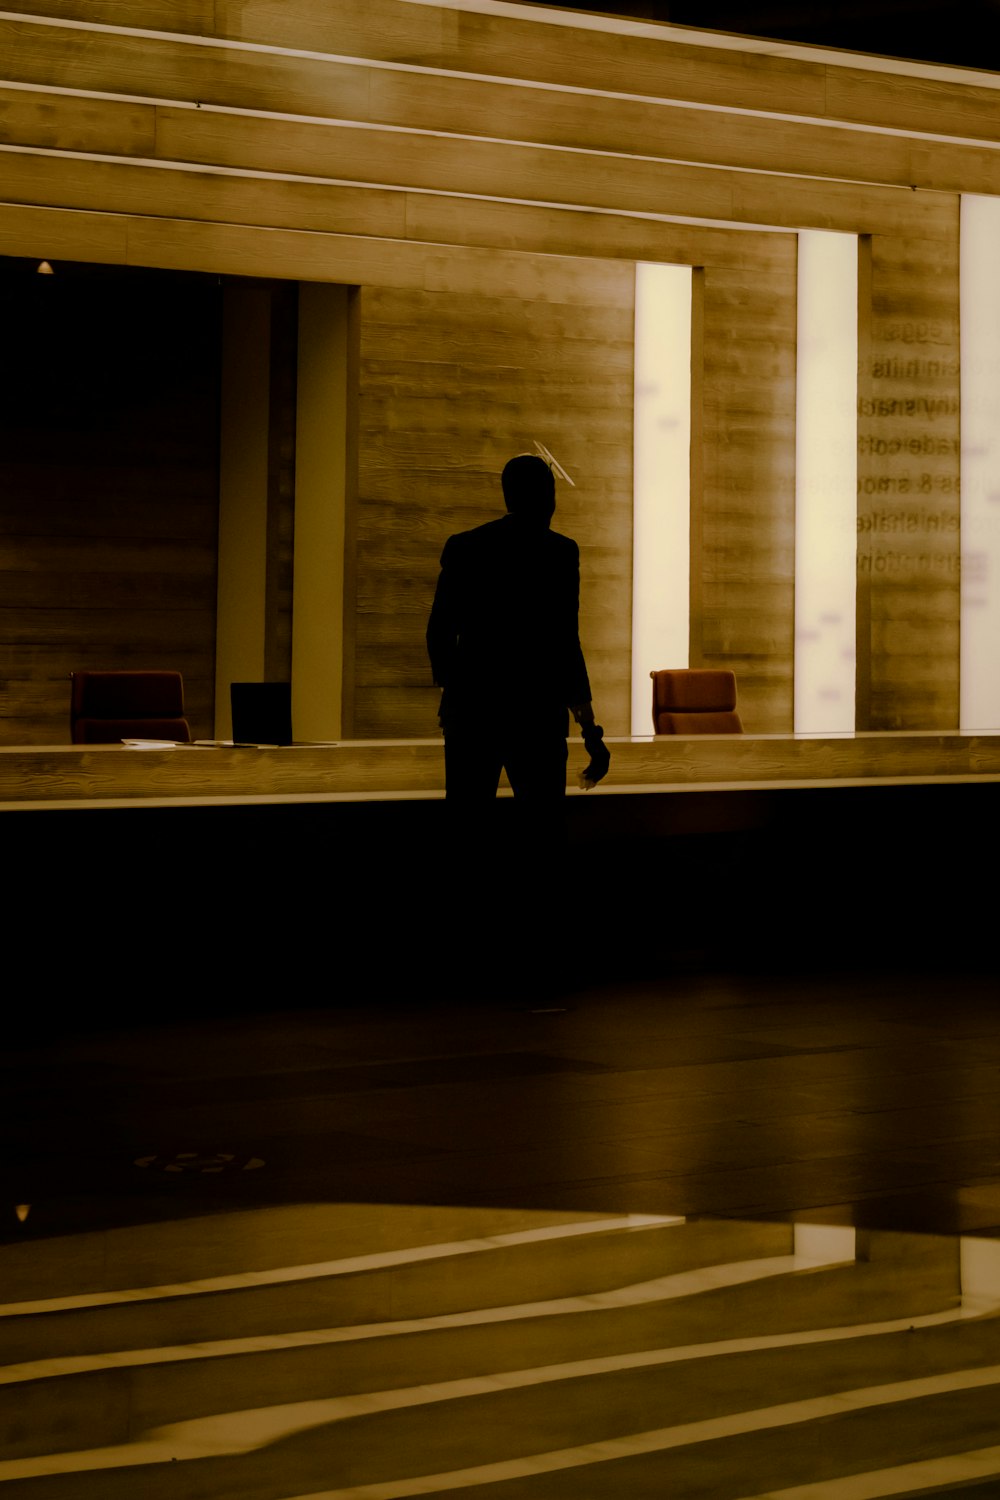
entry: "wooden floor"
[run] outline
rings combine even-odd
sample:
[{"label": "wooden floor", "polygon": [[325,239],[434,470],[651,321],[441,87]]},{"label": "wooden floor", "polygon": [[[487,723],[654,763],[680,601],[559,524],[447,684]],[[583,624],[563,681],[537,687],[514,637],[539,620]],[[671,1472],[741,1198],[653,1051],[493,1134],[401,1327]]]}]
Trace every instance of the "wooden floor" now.
[{"label": "wooden floor", "polygon": [[282,993],[227,994],[223,974],[193,990],[178,976],[176,1014],[144,1012],[141,975],[98,1023],[85,985],[54,1026],[25,1027],[5,1056],[0,1249],[0,1477],[10,1498],[256,1496],[367,1500],[418,1494],[528,1500],[638,1496],[852,1500],[884,1494],[996,1494],[1000,1481],[1000,1011],[996,971],[974,970],[712,968],[705,955],[676,948],[662,975],[552,987],[545,997],[514,983],[435,998],[433,933],[408,985],[379,995],[359,971],[349,992],[291,964]]},{"label": "wooden floor", "polygon": [[[178,1019],[143,1020],[141,979],[131,986],[129,1021],[89,1030],[85,995],[60,1032],[42,1027],[5,1052],[0,1198],[33,1204],[29,1232],[6,1223],[5,1241],[179,1213],[303,1201],[433,1202],[625,1213],[787,1217],[945,1232],[1000,1231],[1000,987],[995,973],[704,972],[694,952],[676,959],[661,980],[625,981],[538,997],[520,992],[436,1003],[429,971],[395,999],[334,998],[321,974],[289,974],[287,993],[249,1003],[221,992],[178,998]],[[181,1150],[225,1151],[266,1161],[257,1171],[198,1179],[133,1168],[137,1156],[168,1157]]]}]

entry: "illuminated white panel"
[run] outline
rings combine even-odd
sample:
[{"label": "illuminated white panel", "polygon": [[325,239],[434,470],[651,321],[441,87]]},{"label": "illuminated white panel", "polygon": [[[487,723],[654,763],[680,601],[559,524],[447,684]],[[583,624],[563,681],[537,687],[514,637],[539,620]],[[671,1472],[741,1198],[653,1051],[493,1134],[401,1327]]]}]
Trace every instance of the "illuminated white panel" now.
[{"label": "illuminated white panel", "polygon": [[689,665],[689,561],[690,539],[691,269],[686,267],[641,263],[636,266],[634,359],[633,572],[632,665],[632,734],[652,735],[650,671]]},{"label": "illuminated white panel", "polygon": [[961,581],[960,725],[963,731],[1000,730],[1000,277],[1000,199],[962,195],[960,227],[961,487]]},{"label": "illuminated white panel", "polygon": [[796,432],[794,729],[798,734],[852,732],[855,726],[857,487],[857,280],[858,248],[855,236],[821,231],[802,231],[798,237],[798,308]]},{"label": "illuminated white panel", "polygon": [[795,1223],[793,1231],[793,1251],[798,1267],[825,1265],[855,1261],[857,1252],[855,1227],[804,1223]]},{"label": "illuminated white panel", "polygon": [[976,1236],[961,1236],[959,1241],[961,1286],[963,1305],[973,1302],[979,1302],[994,1309],[1000,1301],[1000,1241],[980,1238]]}]

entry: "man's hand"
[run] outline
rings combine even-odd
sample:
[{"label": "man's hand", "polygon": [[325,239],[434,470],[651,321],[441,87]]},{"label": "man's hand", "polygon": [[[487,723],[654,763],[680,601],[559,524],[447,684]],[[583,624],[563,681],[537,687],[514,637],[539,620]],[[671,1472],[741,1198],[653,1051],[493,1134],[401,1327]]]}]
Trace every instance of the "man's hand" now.
[{"label": "man's hand", "polygon": [[590,758],[589,763],[580,775],[579,782],[581,789],[587,790],[592,788],[607,775],[610,765],[610,754],[603,740],[604,732],[602,726],[592,722],[582,727],[582,736],[584,744]]}]

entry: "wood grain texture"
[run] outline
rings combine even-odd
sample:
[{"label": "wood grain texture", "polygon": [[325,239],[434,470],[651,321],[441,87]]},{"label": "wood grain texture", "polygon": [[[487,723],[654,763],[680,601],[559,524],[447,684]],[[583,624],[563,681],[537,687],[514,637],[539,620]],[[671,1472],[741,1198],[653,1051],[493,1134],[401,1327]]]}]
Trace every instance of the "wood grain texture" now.
[{"label": "wood grain texture", "polygon": [[[619,724],[628,650],[627,500],[631,465],[631,356],[627,306],[635,260],[670,260],[697,268],[702,295],[693,659],[733,665],[752,729],[790,728],[794,448],[794,234],[733,227],[824,228],[872,236],[873,361],[890,369],[899,325],[947,324],[943,351],[861,426],[863,499],[883,502],[905,475],[887,444],[924,442],[914,401],[957,401],[957,191],[1000,187],[993,129],[998,94],[986,79],[851,66],[849,58],[782,56],[657,27],[534,12],[497,15],[390,0],[181,0],[55,0],[14,6],[0,25],[0,253],[294,281],[335,281],[362,287],[357,524],[350,675],[359,723],[380,734],[433,731],[433,695],[421,681],[414,636],[443,534],[482,518],[503,458],[538,434],[586,484],[565,496],[563,517],[584,546],[586,630],[609,726]],[[919,587],[883,589],[864,630],[870,724],[950,725],[956,674],[957,409],[933,413],[946,447],[910,478],[942,505],[905,516],[931,539],[908,560],[922,570]],[[47,506],[52,526],[68,523],[73,459],[51,453]],[[106,519],[77,522],[118,536],[133,479],[106,473]],[[177,452],[179,516],[204,495],[196,465]],[[168,602],[178,622],[201,596],[204,554]],[[286,620],[290,585],[285,568],[271,614]],[[11,600],[35,599],[38,577],[12,581]],[[95,599],[110,568],[95,567],[88,597]],[[13,483],[28,459],[9,453]],[[288,515],[273,542],[288,551]],[[398,651],[397,685],[383,656]],[[177,534],[160,505],[164,541]],[[163,479],[149,476],[150,505]]]},{"label": "wood grain texture", "polygon": [[220,11],[219,30],[235,35],[238,29],[226,18],[239,8],[238,34],[249,41],[319,48],[330,52],[396,60],[499,77],[524,78],[551,84],[573,83],[578,87],[766,108],[780,98],[790,113],[823,113],[825,82],[824,64],[673,42],[669,28],[575,28],[563,15],[500,16],[378,1],[342,0],[335,15],[304,0],[289,4],[278,0],[236,0]]},{"label": "wood grain texture", "polygon": [[351,0],[336,9],[298,0],[215,0],[215,32],[220,36],[258,43],[309,49],[341,55],[378,58],[412,65],[453,66],[461,50],[461,18],[449,7],[398,4],[398,0],[371,0],[371,4]]},{"label": "wood grain texture", "polygon": [[887,71],[876,74],[850,67],[849,61],[843,68],[830,68],[827,75],[827,107],[831,117],[878,126],[921,132],[931,128],[938,134],[995,142],[1000,93],[995,86],[987,86],[987,76],[969,71],[967,79],[959,80],[954,70],[948,79],[937,76],[908,76]]},{"label": "wood grain texture", "polygon": [[3,9],[27,17],[41,17],[101,25],[183,32],[211,36],[215,9],[214,0],[130,0],[126,9],[116,0],[40,0],[13,0]]},{"label": "wood grain texture", "polygon": [[0,194],[7,205],[43,205],[57,201],[64,210],[99,210],[102,214],[176,217],[211,224],[256,225],[337,234],[368,235],[393,239],[406,235],[406,197],[405,193],[303,182],[265,181],[252,175],[229,175],[204,171],[187,175],[133,162],[83,161],[28,152],[14,154],[0,152]]},{"label": "wood grain texture", "polygon": [[537,200],[640,213],[667,201],[676,215],[782,224],[814,223],[816,227],[840,227],[848,214],[892,219],[895,213],[933,212],[933,200],[911,203],[909,188],[869,186],[854,182],[815,182],[786,173],[763,175],[612,152],[553,150],[543,146],[475,139],[468,134],[451,136],[284,121],[160,106],[156,113],[156,155],[164,160],[304,175],[514,200]]},{"label": "wood grain texture", "polygon": [[[0,746],[0,804],[11,807],[28,802],[73,803],[103,800],[309,798],[443,795],[444,785],[443,743],[439,738],[400,740],[384,737],[366,743],[346,741],[336,747],[305,746],[261,750],[185,747],[174,750],[131,750],[123,746]],[[834,738],[794,738],[784,735],[666,736],[637,739],[609,737],[613,768],[597,796],[602,800],[651,788],[669,794],[682,788],[761,787],[845,784],[872,780],[936,782],[943,780],[1000,779],[1000,736],[889,733]],[[571,796],[587,757],[578,735],[570,736],[568,776]]]},{"label": "wood grain texture", "polygon": [[82,261],[91,263],[125,265],[129,263],[127,222],[122,216],[111,216],[98,212],[84,212],[52,207],[25,206],[5,203],[0,218],[0,254],[8,256],[29,256]]},{"label": "wood grain texture", "polygon": [[199,43],[197,37],[152,36],[127,30],[86,32],[86,47],[82,47],[79,27],[62,27],[0,18],[0,49],[4,58],[3,75],[9,82],[133,96],[154,101],[185,101],[295,114],[365,118],[372,69],[349,59],[308,57]]},{"label": "wood grain texture", "polygon": [[[908,186],[986,191],[997,181],[1000,153],[948,140],[922,145],[920,138],[802,119],[791,125],[759,115],[711,111],[665,99],[617,97],[535,87],[514,78],[494,81],[403,70],[347,59],[261,52],[127,32],[91,32],[81,50],[79,29],[0,19],[0,43],[6,80],[36,87],[128,95],[137,102],[126,107],[139,116],[139,101],[197,101],[199,106],[378,123],[408,129],[473,135],[485,132],[495,138],[704,163]],[[47,100],[49,134],[61,129],[60,144],[74,150],[73,141],[89,139],[85,120],[67,130],[58,103]],[[80,116],[113,113],[102,101],[76,102]],[[0,114],[5,139],[8,127],[5,108]],[[937,116],[923,115],[923,128]]]},{"label": "wood grain texture", "polygon": [[151,105],[111,99],[81,97],[55,91],[0,88],[0,141],[5,145],[29,145],[68,153],[103,152],[124,156],[150,156],[155,154],[156,134],[155,110]]},{"label": "wood grain texture", "polygon": [[[502,80],[507,78],[657,98],[923,131],[932,119],[936,130],[956,136],[994,138],[996,91],[970,70],[968,80],[932,68],[852,67],[850,57],[816,50],[808,56],[781,55],[752,40],[742,47],[713,45],[710,36],[679,32],[667,25],[623,25],[614,19],[578,27],[563,13],[504,16],[456,12],[450,7],[406,5],[398,0],[338,0],[336,8],[305,0],[131,0],[127,7],[109,0],[17,0],[6,9],[21,16],[21,35],[40,32],[32,17],[112,27],[120,34],[101,41],[97,56],[130,46],[129,29],[154,29],[193,42],[207,64],[210,48],[197,46],[200,38],[227,39],[274,50],[273,68],[287,66],[291,48],[320,52],[320,66],[345,58],[477,73]],[[57,46],[59,27],[48,27]]]},{"label": "wood grain texture", "polygon": [[858,431],[859,632],[858,651],[868,695],[868,716],[858,727],[871,729],[950,728],[958,725],[960,580],[960,417],[958,298],[958,204],[955,200],[952,242],[909,241],[879,234],[871,238],[870,307],[862,309],[865,367],[860,391]]},{"label": "wood grain texture", "polygon": [[705,270],[701,304],[701,502],[694,529],[697,550],[691,558],[701,571],[692,582],[691,666],[728,666],[736,672],[741,716],[748,731],[758,733],[790,731],[793,726],[795,393],[795,240],[783,240],[786,262],[779,272],[768,266],[737,272],[710,267]]},{"label": "wood grain texture", "polygon": [[35,95],[8,90],[1,121],[5,142],[18,149],[51,150],[86,174],[88,164],[76,162],[75,153],[98,152],[120,160],[161,161],[165,167],[159,178],[146,171],[147,192],[158,187],[163,199],[148,205],[153,212],[168,212],[190,171],[196,184],[201,169],[253,174],[287,174],[301,187],[358,183],[376,191],[413,189],[470,198],[469,211],[482,199],[563,204],[568,207],[656,216],[667,202],[672,216],[753,224],[849,230],[859,222],[897,232],[933,234],[941,209],[935,192],[912,193],[912,186],[833,180],[776,171],[739,171],[608,151],[572,150],[407,131],[282,120],[250,114],[94,101],[81,111],[78,99],[65,94]]},{"label": "wood grain texture", "polygon": [[354,735],[435,734],[438,693],[431,681],[423,637],[446,536],[504,513],[498,477],[507,458],[541,440],[569,472],[576,487],[558,485],[556,526],[576,538],[581,548],[581,632],[599,713],[609,732],[620,732],[628,723],[629,651],[618,622],[631,618],[631,417],[633,278],[623,266],[611,299],[605,273],[594,275],[591,305],[550,300],[519,301],[503,295],[502,286],[467,295],[366,289],[362,297],[357,530],[357,639]]}]

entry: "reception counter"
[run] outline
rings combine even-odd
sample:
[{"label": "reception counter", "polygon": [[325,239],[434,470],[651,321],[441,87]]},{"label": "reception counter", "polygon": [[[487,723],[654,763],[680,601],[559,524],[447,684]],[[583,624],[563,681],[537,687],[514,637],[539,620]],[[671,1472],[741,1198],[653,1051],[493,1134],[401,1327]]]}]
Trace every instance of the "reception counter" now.
[{"label": "reception counter", "polygon": [[[278,747],[75,745],[0,747],[0,812],[46,807],[121,806],[176,802],[264,802],[441,798],[444,790],[443,746],[441,740],[380,740]],[[608,738],[612,771],[599,789],[600,796],[702,789],[794,787],[1000,778],[1000,734],[951,734],[927,732],[818,736],[717,736]],[[578,735],[570,738],[568,784],[572,794],[587,757]]]},{"label": "reception counter", "polygon": [[[825,968],[872,975],[884,964],[997,970],[994,878],[1000,806],[1000,736],[925,733],[827,737],[754,736],[611,739],[612,773],[586,794],[575,787],[586,753],[571,739],[565,848],[544,861],[542,877],[497,852],[516,848],[516,804],[509,795],[497,798],[493,843],[458,868],[449,855],[441,741],[397,741],[263,748],[47,746],[0,749],[0,824],[4,836],[7,924],[38,973],[73,997],[87,967],[96,963],[109,988],[99,1013],[176,1014],[185,1008],[226,1007],[227,996],[258,997],[261,1005],[401,1003],[432,988],[465,1004],[498,980],[515,987],[532,958],[516,948],[530,914],[574,983],[669,976],[679,964],[732,969]],[[141,1000],[132,1002],[129,975],[138,976]]]}]

